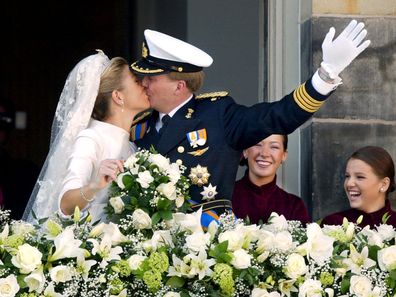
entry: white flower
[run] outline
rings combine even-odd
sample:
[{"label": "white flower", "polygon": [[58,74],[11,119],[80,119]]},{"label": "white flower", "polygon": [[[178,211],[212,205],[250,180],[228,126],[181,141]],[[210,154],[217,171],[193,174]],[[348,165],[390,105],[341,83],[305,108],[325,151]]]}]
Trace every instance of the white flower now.
[{"label": "white flower", "polygon": [[396,269],[396,246],[394,245],[389,247],[382,249],[378,251],[378,263],[381,270],[385,271],[389,271],[389,272],[395,269]]},{"label": "white flower", "polygon": [[169,169],[170,163],[169,159],[160,154],[151,154],[148,159],[149,162],[154,164],[158,166],[159,170],[163,172]]},{"label": "white flower", "polygon": [[177,208],[180,208],[183,204],[185,201],[185,200],[184,196],[179,195],[179,196],[176,197],[175,204]]},{"label": "white flower", "polygon": [[20,246],[19,246],[16,253],[12,258],[11,261],[13,265],[19,268],[21,273],[26,274],[31,272],[35,270],[41,265],[42,253],[36,248],[28,244],[24,244]]},{"label": "white flower", "polygon": [[152,247],[154,251],[163,246],[167,246],[172,247],[174,246],[172,238],[172,236],[169,230],[158,230],[156,231],[155,231],[151,239],[151,247]]},{"label": "white flower", "polygon": [[136,158],[135,154],[132,154],[124,163],[124,167],[130,169],[131,169],[135,166],[137,161],[138,161],[138,158]]},{"label": "white flower", "polygon": [[52,240],[62,232],[62,226],[53,220],[52,219],[48,219],[45,223],[45,228],[46,232],[45,237],[50,240]]},{"label": "white flower", "polygon": [[59,293],[57,293],[54,291],[54,287],[52,281],[47,287],[44,292],[43,296],[48,297],[63,297],[63,295]]},{"label": "white flower", "polygon": [[127,260],[129,266],[131,270],[137,270],[141,264],[147,257],[145,256],[134,254]]},{"label": "white flower", "polygon": [[80,248],[82,241],[74,238],[73,228],[66,228],[62,233],[57,236],[54,240],[55,247],[56,249],[53,255],[49,257],[49,261],[54,261],[65,258],[72,258],[85,255],[84,249]]},{"label": "white flower", "polygon": [[214,259],[207,259],[207,253],[203,250],[202,250],[197,254],[199,255],[195,255],[189,254],[184,257],[183,261],[190,266],[190,270],[188,272],[187,277],[193,277],[198,274],[198,279],[201,280],[206,276],[211,276],[213,272],[210,268],[212,266],[216,264],[216,260]]},{"label": "white flower", "polygon": [[45,276],[44,276],[42,268],[36,270],[29,275],[24,278],[24,280],[27,285],[29,289],[29,292],[35,291],[39,293],[40,293],[43,291],[45,283]]},{"label": "white flower", "polygon": [[178,226],[181,227],[182,231],[184,230],[188,230],[192,232],[202,231],[201,220],[202,210],[202,206],[198,211],[191,213],[187,214],[183,213],[174,213],[173,216],[174,223]]},{"label": "white flower", "polygon": [[350,253],[349,257],[343,260],[342,263],[346,265],[346,266],[351,272],[356,274],[360,274],[362,268],[367,268],[365,269],[372,267],[376,265],[376,262],[368,257],[368,247],[366,246],[363,248],[361,253],[358,252],[355,247],[351,244],[350,245]]},{"label": "white flower", "polygon": [[396,235],[396,233],[394,227],[391,225],[382,224],[376,227],[379,234],[382,238],[385,241],[389,241],[395,237]]},{"label": "white flower", "polygon": [[77,263],[76,267],[79,274],[82,275],[86,281],[89,275],[89,272],[92,266],[93,266],[98,262],[95,260],[86,260],[82,257],[78,257],[77,259]]},{"label": "white flower", "polygon": [[111,222],[109,224],[105,224],[103,227],[103,233],[102,237],[109,237],[111,240],[111,244],[113,245],[117,245],[120,243],[128,241],[127,237],[121,233],[121,232],[118,225]]},{"label": "white flower", "polygon": [[289,255],[287,260],[286,262],[285,273],[288,277],[292,279],[296,279],[301,276],[307,273],[308,272],[308,268],[306,264],[305,265],[305,261],[304,257],[296,253],[294,253]]},{"label": "white flower", "polygon": [[304,281],[304,282],[299,288],[299,290],[298,297],[322,297],[322,287],[320,281],[311,279],[308,279]]},{"label": "white flower", "polygon": [[243,235],[242,237],[241,234],[235,230],[227,230],[222,233],[219,234],[218,239],[219,243],[226,241],[228,241],[228,251],[235,251],[241,249],[243,245],[244,241]]},{"label": "white flower", "polygon": [[49,269],[50,276],[52,280],[56,283],[63,283],[68,281],[72,279],[73,274],[70,267],[69,267],[65,265],[58,265],[54,267]]},{"label": "white flower", "polygon": [[133,212],[132,217],[132,223],[135,229],[150,229],[152,225],[152,222],[150,217],[146,212],[141,209],[137,209]]},{"label": "white flower", "polygon": [[233,252],[233,258],[231,262],[231,263],[235,268],[240,269],[246,269],[250,267],[251,265],[252,254],[251,256],[246,250],[242,249],[239,249]]},{"label": "white flower", "polygon": [[352,294],[356,294],[356,296],[361,297],[366,296],[372,291],[372,287],[371,282],[366,276],[358,275],[353,275],[350,280],[350,293]]},{"label": "white flower", "polygon": [[115,213],[118,214],[123,213],[121,212],[125,209],[125,205],[122,199],[121,200],[121,196],[117,196],[115,197],[111,197],[109,200],[110,205],[113,207]]},{"label": "white flower", "polygon": [[35,230],[33,225],[29,223],[28,223],[21,220],[17,221],[13,221],[11,226],[11,230],[13,234],[21,235],[23,236],[29,233],[31,233]]},{"label": "white flower", "polygon": [[273,212],[272,212],[269,217],[268,222],[276,231],[280,231],[287,230],[288,226],[288,224],[286,218],[282,215],[278,215],[277,213]]},{"label": "white flower", "polygon": [[124,172],[122,173],[121,173],[117,176],[116,181],[117,184],[120,189],[125,189],[125,186],[123,180],[124,176],[130,176],[132,175],[128,172]]},{"label": "white flower", "polygon": [[275,234],[269,231],[265,230],[260,230],[259,233],[259,239],[257,243],[257,246],[256,251],[260,254],[261,254],[267,251],[271,251],[274,248]]},{"label": "white flower", "polygon": [[168,292],[163,296],[166,297],[180,297],[181,295],[179,293],[175,292]]},{"label": "white flower", "polygon": [[315,223],[312,223],[307,225],[307,241],[297,249],[304,252],[319,264],[321,265],[332,256],[334,239],[324,234],[321,229],[319,225]]},{"label": "white flower", "polygon": [[186,245],[189,250],[193,252],[198,252],[203,249],[204,251],[210,243],[210,235],[209,233],[205,233],[201,231],[198,231],[186,236]]},{"label": "white flower", "polygon": [[3,297],[11,297],[16,296],[16,295],[20,288],[17,281],[16,277],[14,275],[10,275],[5,278],[0,278],[0,296]]},{"label": "white flower", "polygon": [[157,186],[156,190],[170,200],[175,200],[176,198],[176,186],[171,182],[167,183],[163,183],[158,186]]},{"label": "white flower", "polygon": [[376,245],[382,248],[384,245],[383,238],[377,231],[370,229],[370,228],[369,224],[368,226],[364,227],[359,234],[363,234],[362,235],[367,237],[368,244],[372,246],[375,245]]},{"label": "white flower", "polygon": [[179,180],[181,176],[181,171],[180,173],[179,165],[175,163],[172,163],[168,169],[167,169],[166,173],[169,177],[171,182],[174,184],[176,184]]},{"label": "white flower", "polygon": [[115,260],[119,260],[122,258],[118,255],[123,252],[122,247],[118,246],[117,246],[113,248],[112,245],[112,241],[110,237],[111,236],[104,236],[101,241],[100,243],[95,239],[88,239],[87,241],[92,243],[93,244],[92,253],[94,255],[98,254],[102,259],[100,266],[103,268],[106,266],[108,261]]},{"label": "white flower", "polygon": [[281,231],[275,235],[273,243],[274,247],[275,248],[285,252],[289,250],[293,247],[293,239],[291,234],[287,231]]},{"label": "white flower", "polygon": [[102,234],[104,229],[106,225],[106,224],[102,222],[97,225],[95,225],[92,229],[89,234],[89,237],[98,237]]},{"label": "white flower", "polygon": [[154,179],[151,175],[149,171],[145,170],[147,171],[139,172],[138,174],[138,178],[136,180],[141,186],[143,188],[148,188],[150,185],[154,180]]},{"label": "white flower", "polygon": [[269,292],[265,289],[259,288],[255,288],[252,290],[251,297],[280,297],[281,295],[277,292]]},{"label": "white flower", "polygon": [[201,192],[199,193],[203,196],[202,200],[211,200],[215,199],[215,196],[219,193],[216,190],[217,186],[212,186],[212,184],[207,185],[209,186],[203,186],[204,190]]}]

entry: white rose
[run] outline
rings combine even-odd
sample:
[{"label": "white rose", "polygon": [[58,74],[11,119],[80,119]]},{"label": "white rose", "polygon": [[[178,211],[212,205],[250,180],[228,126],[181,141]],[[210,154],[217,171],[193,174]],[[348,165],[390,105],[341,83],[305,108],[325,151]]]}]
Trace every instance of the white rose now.
[{"label": "white rose", "polygon": [[139,255],[135,254],[136,255],[132,255],[127,261],[131,270],[137,270],[141,264],[146,258],[146,256]]},{"label": "white rose", "polygon": [[34,231],[35,230],[33,225],[29,223],[20,220],[18,221],[13,221],[11,227],[12,233],[14,234],[21,235],[25,235]]},{"label": "white rose", "polygon": [[351,294],[355,294],[358,296],[366,296],[372,291],[372,287],[371,282],[367,277],[363,276],[353,275],[350,280],[350,292]]},{"label": "white rose", "polygon": [[42,254],[38,249],[28,244],[24,244],[20,246],[19,245],[17,252],[12,258],[11,260],[13,265],[19,268],[21,273],[22,273],[26,274],[31,272],[38,268],[41,264]]},{"label": "white rose", "polygon": [[273,244],[274,244],[274,247],[282,251],[286,251],[290,250],[293,246],[293,239],[290,233],[286,231],[284,231],[277,233],[275,236]]},{"label": "white rose", "polygon": [[141,209],[137,209],[133,212],[132,217],[132,222],[133,226],[137,229],[150,229],[152,225],[152,222],[150,217],[146,212]]},{"label": "white rose", "polygon": [[322,289],[320,281],[311,279],[307,279],[309,280],[305,280],[303,284],[299,287],[299,290],[298,297],[322,297]]},{"label": "white rose", "polygon": [[228,241],[228,251],[235,251],[242,248],[244,241],[244,239],[242,235],[237,232],[233,230],[228,230],[224,232],[219,234],[218,241],[219,239],[219,243],[226,241]]},{"label": "white rose", "polygon": [[120,196],[115,196],[117,197],[111,197],[109,200],[110,205],[113,207],[115,213],[118,214],[123,213],[121,212],[125,209],[125,205],[123,201]]},{"label": "white rose", "polygon": [[247,251],[243,249],[240,249],[233,252],[233,258],[231,262],[231,263],[235,268],[240,269],[246,269],[250,267],[251,265],[251,261],[252,257]]},{"label": "white rose", "polygon": [[119,188],[124,189],[125,189],[125,186],[123,182],[123,177],[127,175],[131,176],[129,172],[123,172],[125,173],[121,173],[117,176],[116,181],[117,184]]},{"label": "white rose", "polygon": [[39,269],[33,272],[29,275],[24,278],[24,280],[28,287],[30,292],[35,291],[39,293],[40,293],[43,291],[45,282],[45,277],[43,273],[42,269]]},{"label": "white rose", "polygon": [[170,165],[169,159],[160,154],[153,154],[151,155],[150,155],[148,160],[152,163],[158,166],[158,167],[160,171],[167,171]]},{"label": "white rose", "polygon": [[186,237],[186,245],[189,250],[194,252],[198,252],[203,249],[207,249],[206,248],[210,243],[210,235],[209,233],[205,233],[201,231],[199,231],[191,234]]},{"label": "white rose", "polygon": [[175,202],[177,208],[180,208],[183,204],[185,201],[184,197],[182,196],[177,196]]},{"label": "white rose", "polygon": [[275,230],[280,231],[287,230],[288,226],[288,225],[287,221],[283,215],[278,215],[277,213],[273,212],[270,215],[269,220],[268,220],[270,224]]},{"label": "white rose", "polygon": [[176,198],[176,189],[175,185],[170,182],[168,183],[163,183],[159,185],[156,189],[159,193],[163,194],[164,196],[170,200],[175,200]]},{"label": "white rose", "polygon": [[145,171],[138,173],[138,178],[136,179],[139,184],[140,184],[142,188],[147,188],[151,185],[149,184],[154,181],[154,179],[151,175],[149,171]]},{"label": "white rose", "polygon": [[4,278],[0,278],[0,296],[3,297],[13,297],[16,295],[20,288],[17,281],[16,277],[13,275],[9,275],[8,277]]},{"label": "white rose", "polygon": [[292,279],[296,279],[301,276],[308,272],[308,268],[306,264],[305,263],[305,259],[301,255],[294,253],[290,255],[289,256],[286,262],[285,274],[290,278]]},{"label": "white rose", "polygon": [[71,280],[73,275],[70,267],[63,265],[59,265],[54,267],[49,270],[51,279],[56,283],[60,283],[59,282],[63,283],[68,281]]},{"label": "white rose", "polygon": [[378,251],[378,263],[382,271],[389,271],[396,269],[396,246],[394,245],[389,247],[388,247]]},{"label": "white rose", "polygon": [[395,230],[393,226],[391,225],[380,224],[382,225],[378,226],[377,225],[377,230],[380,235],[383,239],[383,240],[388,241],[394,238],[396,234],[395,235]]},{"label": "white rose", "polygon": [[181,295],[179,293],[175,292],[168,292],[163,296],[166,297],[180,297]]},{"label": "white rose", "polygon": [[163,246],[167,246],[172,247],[175,245],[173,243],[171,234],[169,230],[157,230],[159,231],[155,231],[151,239],[151,246],[153,250],[157,250],[159,248]]},{"label": "white rose", "polygon": [[376,245],[382,248],[384,245],[382,236],[376,231],[371,229],[370,228],[369,224],[368,226],[364,227],[360,233],[365,236],[367,236],[368,244],[369,245]]},{"label": "white rose", "polygon": [[269,293],[266,289],[256,288],[255,287],[252,291],[251,297],[280,297],[281,295],[277,292],[273,292]]},{"label": "white rose", "polygon": [[180,173],[179,165],[172,163],[168,169],[167,172],[168,177],[169,175],[170,181],[174,184],[176,184],[179,180],[181,176],[181,171]]},{"label": "white rose", "polygon": [[133,168],[138,160],[139,159],[134,156],[136,155],[131,155],[124,163],[124,167],[129,168],[129,169]]}]

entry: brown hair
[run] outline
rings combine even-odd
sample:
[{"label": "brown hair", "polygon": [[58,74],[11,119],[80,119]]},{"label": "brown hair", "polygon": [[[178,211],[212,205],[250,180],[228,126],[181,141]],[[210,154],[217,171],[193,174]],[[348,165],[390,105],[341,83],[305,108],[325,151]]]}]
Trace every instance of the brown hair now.
[{"label": "brown hair", "polygon": [[203,70],[198,72],[189,73],[171,72],[168,74],[170,79],[175,80],[181,80],[185,81],[188,89],[193,93],[197,92],[202,86],[203,84],[204,78],[204,74]]},{"label": "brown hair", "polygon": [[380,147],[374,146],[367,146],[362,148],[361,148],[356,151],[352,154],[348,160],[353,159],[357,159],[362,161],[369,165],[373,170],[376,175],[381,178],[389,177],[390,183],[387,193],[391,192],[395,190],[395,172],[394,163],[392,158],[388,152],[384,149]]},{"label": "brown hair", "polygon": [[102,121],[106,119],[109,115],[110,110],[109,108],[112,94],[113,90],[122,90],[123,88],[122,81],[123,83],[123,73],[125,69],[128,64],[124,58],[116,57],[111,59],[108,67],[104,71],[101,76],[99,89],[98,93],[92,113],[92,117],[97,120]]}]

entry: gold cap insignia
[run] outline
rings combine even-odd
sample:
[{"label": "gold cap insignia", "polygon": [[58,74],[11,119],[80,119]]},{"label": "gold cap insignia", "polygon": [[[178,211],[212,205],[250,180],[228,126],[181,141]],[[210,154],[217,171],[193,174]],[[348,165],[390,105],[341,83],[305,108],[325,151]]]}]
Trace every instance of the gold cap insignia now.
[{"label": "gold cap insignia", "polygon": [[145,42],[143,42],[142,49],[142,57],[145,58],[148,56],[148,49],[145,44]]}]

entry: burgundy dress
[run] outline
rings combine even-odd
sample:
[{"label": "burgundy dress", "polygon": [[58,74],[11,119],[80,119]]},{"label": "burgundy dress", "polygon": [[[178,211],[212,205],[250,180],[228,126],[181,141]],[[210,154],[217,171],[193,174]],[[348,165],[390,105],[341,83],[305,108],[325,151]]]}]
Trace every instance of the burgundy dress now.
[{"label": "burgundy dress", "polygon": [[355,209],[350,209],[336,213],[328,215],[322,220],[321,225],[341,225],[345,216],[348,220],[350,222],[356,223],[357,219],[363,214],[363,221],[359,226],[363,228],[369,224],[372,229],[376,225],[381,225],[383,216],[387,213],[388,216],[390,216],[386,222],[386,224],[396,227],[396,212],[391,209],[390,201],[386,198],[385,206],[381,209],[372,213],[366,213],[362,211]]},{"label": "burgundy dress", "polygon": [[261,220],[264,223],[266,223],[272,211],[284,216],[288,220],[298,220],[305,224],[306,223],[310,222],[310,217],[302,199],[292,194],[288,193],[276,185],[276,175],[272,182],[262,186],[258,186],[252,183],[249,178],[248,173],[246,173],[242,179],[236,182],[232,199],[233,211],[238,218],[244,219],[248,216],[251,223],[257,223]]}]

